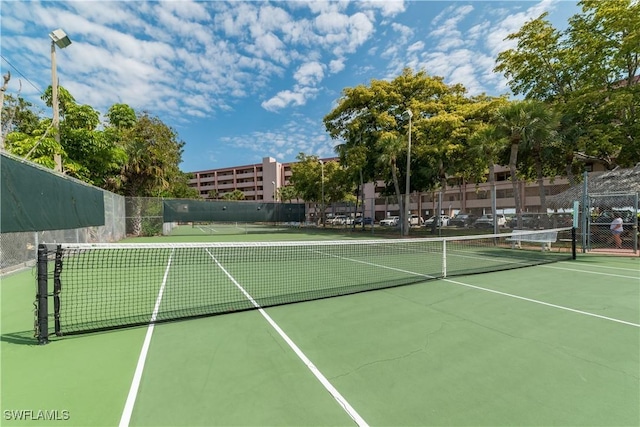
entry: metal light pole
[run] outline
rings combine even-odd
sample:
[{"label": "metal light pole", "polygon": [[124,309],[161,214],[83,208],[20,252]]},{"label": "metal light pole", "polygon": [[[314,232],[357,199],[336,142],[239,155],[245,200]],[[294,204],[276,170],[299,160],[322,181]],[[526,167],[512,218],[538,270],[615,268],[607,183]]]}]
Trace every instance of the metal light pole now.
[{"label": "metal light pole", "polygon": [[324,218],[325,214],[324,199],[324,163],[321,159],[319,161],[321,165],[321,208],[322,210],[321,215],[321,219],[322,225],[324,228],[325,223],[325,219]]},{"label": "metal light pole", "polygon": [[[65,32],[61,29],[58,29],[51,32],[49,35],[52,41],[51,44],[51,62],[52,84],[52,90],[53,126],[55,134],[55,140],[58,146],[60,145],[59,124],[58,84],[56,60],[56,46],[62,49],[70,45],[71,41]],[[62,172],[62,161],[60,153],[54,153],[55,171]]]},{"label": "metal light pole", "polygon": [[405,228],[403,231],[404,236],[409,234],[410,224],[409,206],[410,198],[410,172],[411,150],[411,136],[412,120],[413,114],[410,110],[406,110],[403,114],[407,114],[409,118],[408,143],[407,163],[406,172],[405,202],[404,207],[404,214],[405,222],[404,220]]},{"label": "metal light pole", "polygon": [[275,207],[275,213],[274,224],[277,224],[278,218],[278,207],[277,203],[276,186],[276,182],[274,181],[272,181],[273,189],[273,199],[276,204]]}]

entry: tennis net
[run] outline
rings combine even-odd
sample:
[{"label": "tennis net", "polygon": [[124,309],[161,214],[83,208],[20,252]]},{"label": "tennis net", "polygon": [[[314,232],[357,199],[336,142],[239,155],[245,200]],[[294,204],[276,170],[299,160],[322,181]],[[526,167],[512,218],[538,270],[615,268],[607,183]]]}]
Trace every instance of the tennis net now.
[{"label": "tennis net", "polygon": [[[464,237],[374,240],[164,244],[40,244],[38,252],[38,289],[36,297],[36,335],[41,343],[47,343],[51,329],[59,336],[240,311],[349,294],[422,282],[433,279],[531,266],[575,258],[575,238],[570,228]],[[550,250],[544,246],[552,242],[555,246]],[[53,307],[49,308],[49,299],[53,299]]]}]

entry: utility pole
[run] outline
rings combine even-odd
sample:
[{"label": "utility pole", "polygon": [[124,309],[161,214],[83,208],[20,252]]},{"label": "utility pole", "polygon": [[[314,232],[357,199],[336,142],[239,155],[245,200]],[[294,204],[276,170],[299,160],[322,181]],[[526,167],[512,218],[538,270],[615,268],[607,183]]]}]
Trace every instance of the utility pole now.
[{"label": "utility pole", "polygon": [[[4,84],[0,89],[0,118],[1,116],[3,107],[4,97],[8,84],[10,80],[11,76],[9,71],[3,76],[4,80]],[[5,151],[4,136],[4,130],[0,125],[0,151]]]}]

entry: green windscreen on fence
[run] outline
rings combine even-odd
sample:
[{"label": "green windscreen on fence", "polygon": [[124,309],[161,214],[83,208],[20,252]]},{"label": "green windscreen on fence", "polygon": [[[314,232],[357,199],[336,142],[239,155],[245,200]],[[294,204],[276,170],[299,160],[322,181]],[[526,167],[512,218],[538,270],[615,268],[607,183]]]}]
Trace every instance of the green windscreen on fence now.
[{"label": "green windscreen on fence", "polygon": [[58,175],[53,172],[3,154],[0,158],[1,178],[0,182],[1,200],[1,233],[68,229],[94,226],[101,226],[105,224],[104,207],[104,196],[101,190]]},{"label": "green windscreen on fence", "polygon": [[207,221],[230,222],[300,222],[305,220],[305,205],[300,203],[269,203],[246,201],[212,201],[177,199],[164,199],[163,204],[163,222],[184,222]]}]

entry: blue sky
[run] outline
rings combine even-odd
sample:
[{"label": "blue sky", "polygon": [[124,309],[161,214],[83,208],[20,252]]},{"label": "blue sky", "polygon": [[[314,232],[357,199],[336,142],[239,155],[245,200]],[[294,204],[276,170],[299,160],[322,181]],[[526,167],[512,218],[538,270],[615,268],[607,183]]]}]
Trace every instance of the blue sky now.
[{"label": "blue sky", "polygon": [[556,28],[565,28],[569,17],[580,11],[575,1],[379,1],[163,1],[85,1],[1,2],[1,71],[13,73],[7,93],[18,94],[40,106],[46,115],[53,114],[38,98],[51,82],[50,31],[62,27],[72,40],[71,46],[57,52],[59,82],[82,104],[89,104],[103,114],[115,103],[126,103],[138,111],[148,111],[176,130],[185,145],[181,169],[186,172],[259,163],[268,155],[282,162],[294,161],[298,152],[323,157],[333,157],[336,142],[327,136],[321,120],[336,104],[344,88],[368,83],[373,79],[393,79],[405,66],[443,77],[447,83],[463,83],[471,95],[484,92],[493,96],[509,92],[503,76],[493,73],[497,53],[513,46],[503,39],[520,28],[522,24],[546,11]]}]

